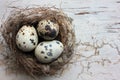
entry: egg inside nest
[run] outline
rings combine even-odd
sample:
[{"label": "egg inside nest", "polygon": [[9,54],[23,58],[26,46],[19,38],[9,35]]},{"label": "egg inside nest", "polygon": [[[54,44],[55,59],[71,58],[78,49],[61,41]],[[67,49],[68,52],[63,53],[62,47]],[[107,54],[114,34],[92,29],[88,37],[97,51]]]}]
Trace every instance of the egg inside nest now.
[{"label": "egg inside nest", "polygon": [[53,61],[57,59],[61,54],[64,48],[62,43],[61,42],[57,40],[52,40],[54,41],[44,41],[38,44],[38,45],[35,50],[35,55],[38,60],[43,63],[48,63]]},{"label": "egg inside nest", "polygon": [[26,52],[32,51],[37,45],[38,43],[38,36],[36,31],[34,27],[33,26],[29,26],[25,25],[21,27],[17,33],[16,38],[16,43],[18,48],[23,51]]},{"label": "egg inside nest", "polygon": [[55,39],[59,32],[59,25],[55,23],[50,20],[43,20],[39,22],[37,27],[38,35],[44,39],[47,40],[51,40]]}]

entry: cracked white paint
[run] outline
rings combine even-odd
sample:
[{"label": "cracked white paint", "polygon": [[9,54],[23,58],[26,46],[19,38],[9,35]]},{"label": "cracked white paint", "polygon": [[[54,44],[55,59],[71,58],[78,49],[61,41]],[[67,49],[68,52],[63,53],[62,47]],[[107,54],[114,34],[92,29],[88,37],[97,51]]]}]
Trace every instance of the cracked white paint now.
[{"label": "cracked white paint", "polygon": [[[42,78],[41,80],[119,80],[120,76],[120,0],[41,0],[43,1],[37,0],[0,0],[0,12],[4,12],[0,14],[0,20],[5,12],[8,6],[24,7],[33,5],[46,6],[55,6],[59,8],[62,8],[64,12],[74,19],[73,24],[74,22],[75,28],[76,38],[79,43],[78,47],[76,47],[76,52],[71,63],[69,67],[64,71],[63,75],[59,76],[51,76]],[[5,74],[4,66],[2,64],[0,67],[0,79],[3,80],[31,80],[31,78],[27,76],[23,75],[17,75],[17,76],[13,74],[9,75]],[[0,47],[1,51],[2,53],[1,45]]]}]

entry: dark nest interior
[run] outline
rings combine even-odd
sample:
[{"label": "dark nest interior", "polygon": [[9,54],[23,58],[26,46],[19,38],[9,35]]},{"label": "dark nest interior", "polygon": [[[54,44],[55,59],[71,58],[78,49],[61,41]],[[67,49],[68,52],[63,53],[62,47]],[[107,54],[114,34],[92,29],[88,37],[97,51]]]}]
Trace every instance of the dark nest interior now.
[{"label": "dark nest interior", "polygon": [[[15,8],[3,24],[3,30],[2,34],[8,46],[10,51],[8,51],[7,56],[9,69],[11,65],[12,66],[11,69],[16,69],[17,72],[22,71],[32,76],[47,75],[53,75],[57,73],[57,71],[61,70],[64,66],[66,64],[70,61],[71,58],[73,53],[74,53],[75,39],[75,35],[74,28],[72,24],[72,19],[65,14],[64,14],[62,10],[55,8],[45,7],[47,8],[41,7],[38,8],[16,9]],[[54,22],[58,23],[59,27],[60,25],[60,30],[58,35],[56,39],[62,42],[64,46],[64,50],[61,56],[55,61],[51,63],[47,64],[43,64],[39,62],[38,62],[33,53],[35,53],[32,51],[28,54],[23,52],[18,49],[15,43],[15,38],[18,31],[21,27],[21,26],[26,25],[32,25],[36,28],[37,25],[39,21],[43,20],[44,19],[48,19]],[[44,41],[41,39],[39,39],[39,42]]]}]

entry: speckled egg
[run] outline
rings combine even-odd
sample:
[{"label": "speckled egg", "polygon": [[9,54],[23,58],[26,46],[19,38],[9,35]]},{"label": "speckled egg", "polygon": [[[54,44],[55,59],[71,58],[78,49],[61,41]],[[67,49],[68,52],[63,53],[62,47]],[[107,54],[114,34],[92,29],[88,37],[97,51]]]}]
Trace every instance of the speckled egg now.
[{"label": "speckled egg", "polygon": [[40,36],[46,40],[51,40],[55,39],[59,32],[59,25],[49,20],[43,20],[39,22],[37,29],[39,36]]},{"label": "speckled egg", "polygon": [[51,41],[46,41],[39,43],[35,50],[35,55],[39,62],[40,61],[42,63],[49,63],[57,59],[62,53],[64,48],[63,44],[59,41],[55,40]]},{"label": "speckled egg", "polygon": [[34,27],[32,26],[28,26],[24,25],[24,26],[21,27],[23,28],[20,28],[16,36],[16,43],[18,48],[23,51],[26,52],[32,51],[37,45],[38,41],[38,36],[36,31]]}]

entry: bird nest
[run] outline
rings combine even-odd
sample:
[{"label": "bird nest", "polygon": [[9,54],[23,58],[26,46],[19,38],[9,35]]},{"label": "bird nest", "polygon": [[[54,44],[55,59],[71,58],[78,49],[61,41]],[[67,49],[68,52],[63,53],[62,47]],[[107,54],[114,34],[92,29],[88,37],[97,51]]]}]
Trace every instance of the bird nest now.
[{"label": "bird nest", "polygon": [[[54,8],[46,7],[48,8],[40,7],[39,8],[15,9],[9,16],[3,24],[4,25],[2,25],[4,29],[3,28],[2,34],[8,46],[10,51],[8,51],[9,55],[8,56],[9,66],[13,65],[12,70],[14,66],[14,68],[17,68],[16,71],[22,71],[26,73],[27,73],[32,76],[47,75],[52,75],[56,74],[59,70],[63,69],[64,65],[68,63],[69,62],[71,58],[73,53],[74,53],[75,39],[74,29],[72,23],[72,19],[65,14],[62,10]],[[64,50],[61,56],[55,61],[51,63],[45,64],[38,62],[35,56],[33,51],[29,52],[31,54],[26,54],[18,49],[15,43],[15,38],[18,31],[23,25],[30,25],[37,26],[39,21],[43,20],[44,19],[48,19],[54,22],[55,21],[60,26],[59,29],[59,33],[57,37],[55,39],[60,41],[62,42],[64,46]],[[43,41],[40,38],[39,42]]]}]

